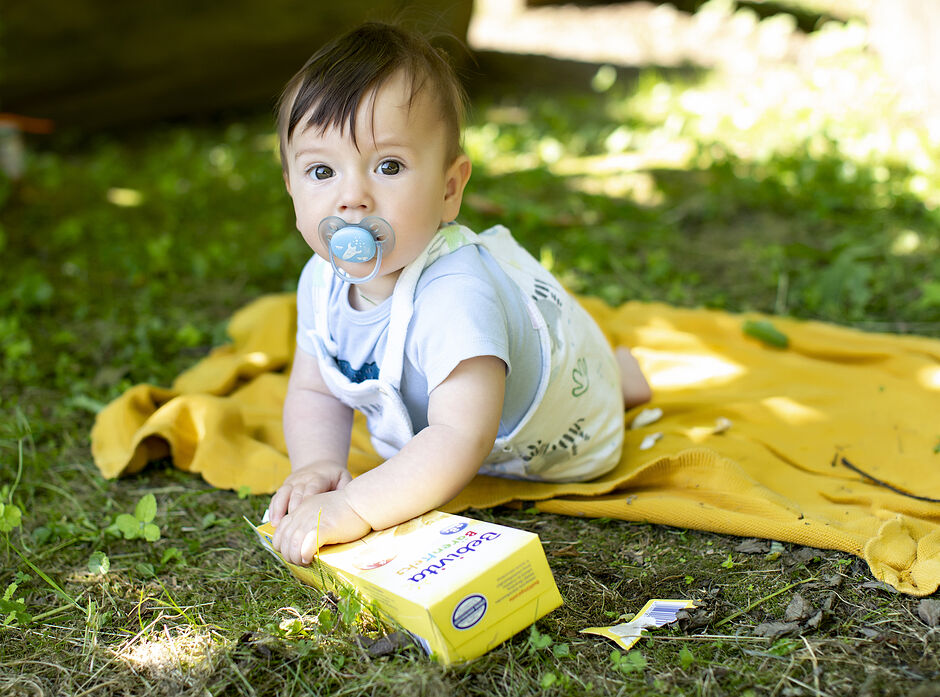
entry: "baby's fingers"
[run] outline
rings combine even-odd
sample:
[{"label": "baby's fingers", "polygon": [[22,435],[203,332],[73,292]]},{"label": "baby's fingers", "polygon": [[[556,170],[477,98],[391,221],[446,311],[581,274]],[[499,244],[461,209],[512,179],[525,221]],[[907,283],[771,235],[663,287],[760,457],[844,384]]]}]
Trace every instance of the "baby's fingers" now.
[{"label": "baby's fingers", "polygon": [[292,516],[288,514],[282,518],[281,522],[276,528],[272,540],[272,545],[276,551],[278,551],[285,560],[292,563],[296,563],[299,558],[294,556],[293,551],[296,545],[295,538],[301,531],[298,520],[296,520],[296,516]]},{"label": "baby's fingers", "polygon": [[291,492],[288,505],[288,512],[294,512],[301,503],[309,496],[319,492],[315,491],[310,491],[310,486],[306,487],[295,487]]},{"label": "baby's fingers", "polygon": [[300,564],[305,565],[309,565],[318,550],[318,532],[316,529],[309,532],[304,537],[300,549]]},{"label": "baby's fingers", "polygon": [[295,513],[284,516],[272,535],[272,545],[286,561],[295,564],[309,564],[317,550],[317,531],[315,527],[311,531],[303,516]]},{"label": "baby's fingers", "polygon": [[282,520],[280,524],[276,525],[274,532],[271,539],[271,545],[276,551],[280,552],[281,540],[283,537],[284,530],[286,529],[286,522]]},{"label": "baby's fingers", "polygon": [[343,470],[338,478],[335,488],[337,490],[343,489],[346,485],[352,481],[352,476],[348,470]]},{"label": "baby's fingers", "polygon": [[268,509],[269,518],[272,523],[277,526],[289,509],[289,504],[293,488],[286,485],[279,488],[273,496]]},{"label": "baby's fingers", "polygon": [[310,530],[301,525],[294,525],[288,533],[283,543],[281,553],[291,563],[303,565],[308,565],[317,551],[318,547],[317,542],[318,537],[316,529]]},{"label": "baby's fingers", "polygon": [[292,512],[296,510],[299,505],[308,498],[331,490],[329,484],[323,480],[318,478],[305,484],[301,484],[295,485],[290,495],[288,506],[288,512]]}]

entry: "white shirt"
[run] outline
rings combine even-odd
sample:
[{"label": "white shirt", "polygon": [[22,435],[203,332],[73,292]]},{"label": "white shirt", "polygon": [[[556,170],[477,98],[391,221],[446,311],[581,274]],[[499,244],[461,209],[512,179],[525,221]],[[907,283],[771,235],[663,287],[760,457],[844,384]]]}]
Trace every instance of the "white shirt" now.
[{"label": "white shirt", "polygon": [[[506,435],[517,425],[531,404],[541,378],[542,358],[538,333],[531,323],[520,291],[485,248],[469,244],[436,260],[425,269],[416,286],[413,313],[407,333],[400,392],[416,433],[426,427],[429,395],[461,361],[478,356],[496,356],[507,365],[506,391],[498,435]],[[349,302],[350,285],[334,275],[328,291],[329,328],[337,347],[336,359],[341,372],[353,382],[377,378],[387,343],[392,298],[363,311],[354,309]],[[316,256],[303,269],[298,286],[298,347],[312,355],[317,353],[309,332],[315,327],[311,283]]]}]

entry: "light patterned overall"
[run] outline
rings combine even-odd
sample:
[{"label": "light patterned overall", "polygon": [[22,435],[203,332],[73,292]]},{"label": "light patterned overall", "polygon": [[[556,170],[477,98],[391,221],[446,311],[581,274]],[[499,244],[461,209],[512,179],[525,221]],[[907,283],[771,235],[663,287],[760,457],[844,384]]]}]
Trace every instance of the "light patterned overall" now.
[{"label": "light patterned overall", "polygon": [[336,345],[331,338],[327,307],[332,270],[330,263],[318,258],[312,285],[315,328],[307,333],[316,348],[319,370],[330,391],[343,403],[366,414],[373,446],[381,457],[391,458],[415,435],[408,411],[400,395],[406,333],[414,308],[415,287],[425,268],[440,257],[468,244],[483,245],[520,290],[533,326],[539,334],[542,361],[540,382],[531,405],[513,430],[497,440],[479,472],[496,476],[549,481],[587,481],[608,472],[619,460],[623,440],[624,414],[618,367],[611,348],[593,319],[527,251],[500,225],[478,234],[463,226],[451,225],[441,228],[420,256],[403,269],[393,292],[386,348],[377,379],[368,379],[358,383],[350,381],[336,366]]}]

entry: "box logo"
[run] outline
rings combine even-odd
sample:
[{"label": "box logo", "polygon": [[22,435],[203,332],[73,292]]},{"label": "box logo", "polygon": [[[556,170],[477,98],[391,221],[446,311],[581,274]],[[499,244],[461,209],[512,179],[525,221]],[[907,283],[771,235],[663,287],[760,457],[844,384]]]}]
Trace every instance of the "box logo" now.
[{"label": "box logo", "polygon": [[500,538],[500,533],[492,532],[485,532],[478,537],[467,542],[452,552],[439,556],[441,552],[460,544],[468,537],[475,534],[472,530],[459,537],[453,538],[448,542],[444,543],[442,547],[432,552],[423,559],[416,563],[398,570],[398,573],[407,572],[423,564],[425,560],[437,558],[437,562],[431,562],[422,570],[409,577],[412,582],[419,583],[429,575],[435,576],[439,573],[443,573],[448,564],[459,562],[468,554],[486,542]]},{"label": "box logo", "polygon": [[452,615],[452,623],[455,628],[459,630],[465,630],[477,625],[486,613],[487,607],[487,600],[483,595],[477,594],[472,594],[461,600],[456,606]]},{"label": "box logo", "polygon": [[445,535],[450,535],[455,534],[467,527],[467,523],[463,522],[459,522],[444,528],[440,532],[440,534]]}]

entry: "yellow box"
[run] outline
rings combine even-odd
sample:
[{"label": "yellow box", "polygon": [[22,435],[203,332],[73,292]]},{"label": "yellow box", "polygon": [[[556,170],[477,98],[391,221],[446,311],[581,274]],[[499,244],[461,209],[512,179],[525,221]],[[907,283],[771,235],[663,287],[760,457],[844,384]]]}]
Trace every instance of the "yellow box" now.
[{"label": "yellow box", "polygon": [[254,527],[263,545],[278,557],[300,581],[328,591],[331,583],[353,587],[361,597],[413,635],[428,653],[445,665],[477,658],[563,603],[536,534],[438,511],[434,511],[394,527],[371,533],[357,542],[322,547],[310,568],[287,563],[269,544],[275,529],[268,523]]}]

